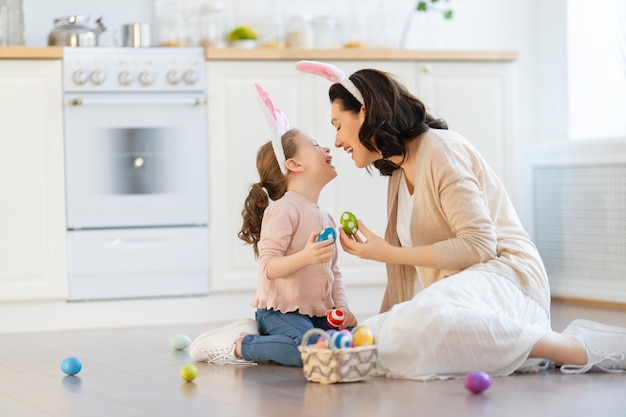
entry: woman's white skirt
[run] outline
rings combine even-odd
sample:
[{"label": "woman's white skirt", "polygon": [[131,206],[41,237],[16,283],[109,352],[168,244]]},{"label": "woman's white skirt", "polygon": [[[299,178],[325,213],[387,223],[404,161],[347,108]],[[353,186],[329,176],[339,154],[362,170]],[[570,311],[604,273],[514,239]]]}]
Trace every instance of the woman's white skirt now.
[{"label": "woman's white skirt", "polygon": [[389,311],[365,320],[361,324],[370,327],[377,341],[379,358],[379,370],[388,377],[424,380],[435,379],[460,378],[472,371],[484,371],[493,376],[506,376],[523,367],[533,346],[543,337],[551,331],[549,312],[509,280],[497,274],[483,271],[464,271],[437,282],[415,295],[413,299],[396,305]]}]

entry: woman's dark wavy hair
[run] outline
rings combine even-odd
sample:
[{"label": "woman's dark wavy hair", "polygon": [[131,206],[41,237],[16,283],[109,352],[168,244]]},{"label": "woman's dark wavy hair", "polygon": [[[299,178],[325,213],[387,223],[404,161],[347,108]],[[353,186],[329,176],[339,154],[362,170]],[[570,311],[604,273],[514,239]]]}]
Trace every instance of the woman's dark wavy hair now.
[{"label": "woman's dark wavy hair", "polygon": [[[360,142],[369,150],[373,152],[381,152],[382,158],[373,163],[374,167],[378,169],[381,175],[388,176],[400,166],[387,159],[393,156],[402,156],[403,161],[406,157],[407,143],[419,136],[430,128],[447,129],[447,123],[442,119],[436,119],[427,112],[424,104],[407,90],[392,74],[373,69],[363,69],[356,72],[349,77],[361,93],[365,102],[365,118],[359,133]],[[342,110],[358,114],[361,108],[361,103],[344,87],[340,84],[333,84],[329,90],[329,96],[331,103],[338,101]]]},{"label": "woman's dark wavy hair", "polygon": [[[253,246],[255,257],[258,257],[258,248],[264,211],[268,207],[270,198],[275,201],[282,197],[287,190],[287,176],[282,174],[273,150],[271,142],[267,142],[258,149],[256,163],[260,181],[251,185],[241,214],[243,219],[242,226],[237,236],[246,243]],[[290,129],[281,138],[282,145],[286,159],[294,158],[296,150],[296,145],[293,139],[301,132],[296,129]]]}]

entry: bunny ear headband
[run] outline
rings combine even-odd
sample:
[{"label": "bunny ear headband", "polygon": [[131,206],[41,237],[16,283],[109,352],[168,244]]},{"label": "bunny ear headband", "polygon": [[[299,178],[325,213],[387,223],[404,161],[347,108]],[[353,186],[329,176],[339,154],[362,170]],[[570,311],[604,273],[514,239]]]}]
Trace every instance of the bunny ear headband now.
[{"label": "bunny ear headband", "polygon": [[333,83],[339,83],[343,86],[363,105],[364,101],[361,93],[355,85],[343,71],[331,64],[314,61],[308,61],[299,61],[296,65],[296,69],[302,72],[306,72],[321,76],[326,78]]},{"label": "bunny ear headband", "polygon": [[275,107],[269,95],[258,83],[254,83],[254,91],[268,123],[272,134],[271,144],[277,161],[283,175],[287,175],[287,169],[285,165],[286,161],[281,139],[283,135],[289,128],[289,122],[285,114],[279,108]]}]

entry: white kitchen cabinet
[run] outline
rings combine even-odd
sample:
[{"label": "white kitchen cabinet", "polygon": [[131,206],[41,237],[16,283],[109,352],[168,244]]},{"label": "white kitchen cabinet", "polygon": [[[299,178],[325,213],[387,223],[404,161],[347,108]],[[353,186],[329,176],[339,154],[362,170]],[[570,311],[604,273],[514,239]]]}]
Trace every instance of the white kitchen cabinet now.
[{"label": "white kitchen cabinet", "polygon": [[516,92],[514,87],[515,62],[440,62],[416,62],[417,94],[428,108],[430,113],[447,121],[449,128],[461,134],[475,146],[505,184],[510,195],[516,195],[514,158],[515,146],[515,114]]},{"label": "white kitchen cabinet", "polygon": [[64,186],[61,64],[61,60],[0,60],[0,197],[2,201],[0,208],[0,301],[7,301],[66,298]]},{"label": "white kitchen cabinet", "polygon": [[304,123],[299,115],[306,115],[311,109],[299,105],[300,97],[308,93],[302,92],[297,73],[279,62],[262,63],[236,62],[210,62],[207,66],[208,77],[209,163],[210,178],[209,183],[209,226],[211,246],[211,290],[231,290],[256,288],[256,261],[251,247],[246,245],[237,236],[241,226],[241,209],[251,183],[259,181],[256,169],[256,153],[259,146],[270,138],[269,131],[253,90],[253,83],[258,82],[268,91],[276,104],[286,112],[293,126],[304,125],[303,130],[313,125]]},{"label": "white kitchen cabinet", "polygon": [[[381,177],[375,169],[370,176],[364,169],[355,168],[350,156],[334,146],[335,131],[330,122],[329,83],[326,79],[295,71],[296,60],[276,60],[258,61],[208,60],[210,190],[210,232],[212,244],[211,286],[213,291],[251,289],[256,287],[257,265],[251,248],[238,239],[237,234],[241,225],[241,209],[251,183],[259,181],[255,163],[257,149],[269,139],[269,129],[253,93],[252,84],[257,81],[268,91],[276,106],[284,110],[293,126],[312,134],[320,144],[330,147],[339,176],[323,189],[319,203],[338,220],[343,211],[351,211],[376,233],[383,236],[386,223],[386,177]],[[514,100],[513,82],[514,64],[510,62],[428,62],[405,60],[339,60],[332,62],[347,73],[366,67],[379,69],[394,74],[430,108],[433,114],[446,118],[451,128],[458,131],[474,143],[506,183],[512,180]],[[362,260],[341,251],[340,266],[347,285],[383,284],[387,278],[384,266],[378,263]]]}]

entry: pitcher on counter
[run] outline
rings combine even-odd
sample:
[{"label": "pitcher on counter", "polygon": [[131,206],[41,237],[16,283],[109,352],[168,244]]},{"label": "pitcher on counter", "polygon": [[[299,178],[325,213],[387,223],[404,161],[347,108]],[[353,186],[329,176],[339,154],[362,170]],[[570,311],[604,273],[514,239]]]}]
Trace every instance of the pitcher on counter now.
[{"label": "pitcher on counter", "polygon": [[334,239],[320,240],[320,233],[327,228],[337,229],[332,216],[318,206],[318,197],[324,186],[337,176],[329,149],[321,146],[310,136],[296,129],[289,129],[289,123],[282,111],[274,106],[268,95],[259,85],[255,83],[255,91],[273,131],[272,140],[261,146],[257,154],[257,165],[260,181],[251,186],[242,214],[243,224],[238,236],[245,242],[252,245],[259,264],[257,294],[252,304],[256,309],[256,320],[243,320],[204,333],[196,338],[188,349],[193,360],[231,364],[240,364],[270,361],[289,366],[303,366],[298,348],[305,333],[312,328],[330,329],[326,316],[331,309],[339,309],[345,314],[340,329],[356,326],[357,320],[348,307],[348,299],[342,276],[337,264],[338,252]]},{"label": "pitcher on counter", "polygon": [[431,116],[423,103],[388,73],[372,69],[363,69],[347,76],[334,65],[302,60],[296,68],[330,79],[331,124],[336,128],[335,146],[346,150],[358,168],[374,168],[389,178],[387,200],[387,228],[384,238],[374,235],[360,219],[357,226],[363,237],[340,230],[340,242],[345,251],[358,257],[386,263],[388,279],[379,314],[361,323],[371,328],[378,343],[380,372],[390,377],[424,380],[462,377],[473,371],[484,371],[494,376],[505,376],[517,371],[536,371],[556,363],[564,373],[583,373],[589,371],[626,372],[626,328],[613,327],[585,320],[575,320],[561,334],[551,330],[549,282],[541,257],[522,225],[502,183],[471,143],[458,133],[448,130],[446,122]]}]

